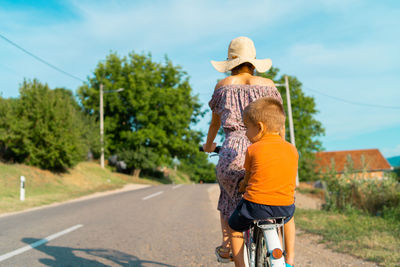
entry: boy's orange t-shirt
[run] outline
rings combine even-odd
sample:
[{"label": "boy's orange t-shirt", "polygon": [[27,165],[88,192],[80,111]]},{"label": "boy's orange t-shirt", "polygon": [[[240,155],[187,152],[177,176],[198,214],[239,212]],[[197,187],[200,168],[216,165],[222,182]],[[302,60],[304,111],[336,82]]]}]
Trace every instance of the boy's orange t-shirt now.
[{"label": "boy's orange t-shirt", "polygon": [[281,138],[279,135],[265,135],[262,139],[248,147],[246,154],[244,167],[248,173],[250,171],[250,176],[244,197],[248,201],[264,205],[281,206],[287,206],[294,203],[294,194],[296,183],[296,179],[298,164],[298,153],[295,147],[290,143]]}]

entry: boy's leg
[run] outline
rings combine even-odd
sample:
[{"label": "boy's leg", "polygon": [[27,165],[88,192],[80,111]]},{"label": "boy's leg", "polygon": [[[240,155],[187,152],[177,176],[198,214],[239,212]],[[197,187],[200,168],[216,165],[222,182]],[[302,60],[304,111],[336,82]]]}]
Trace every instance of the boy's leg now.
[{"label": "boy's leg", "polygon": [[294,263],[294,257],[295,237],[295,226],[294,217],[293,217],[284,225],[285,241],[285,247],[287,255],[286,256],[286,263],[293,265]]},{"label": "boy's leg", "polygon": [[230,217],[228,222],[230,230],[230,236],[232,252],[234,258],[235,266],[238,267],[245,267],[244,258],[244,247],[243,230],[249,228],[253,220],[247,218],[243,216],[239,210],[245,209],[244,204],[244,199],[238,205],[236,209]]},{"label": "boy's leg", "polygon": [[236,267],[245,267],[244,258],[244,244],[243,233],[230,229],[231,239],[232,253],[234,258],[235,266]]}]

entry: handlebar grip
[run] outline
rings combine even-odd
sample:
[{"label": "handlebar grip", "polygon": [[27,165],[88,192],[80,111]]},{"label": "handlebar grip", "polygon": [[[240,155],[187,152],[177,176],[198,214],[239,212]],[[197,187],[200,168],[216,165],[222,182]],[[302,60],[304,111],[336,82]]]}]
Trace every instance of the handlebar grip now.
[{"label": "handlebar grip", "polygon": [[[222,147],[220,146],[216,146],[216,147],[213,152],[215,153],[219,153],[219,151],[220,151]],[[199,150],[200,152],[204,152],[203,146],[199,146]]]}]

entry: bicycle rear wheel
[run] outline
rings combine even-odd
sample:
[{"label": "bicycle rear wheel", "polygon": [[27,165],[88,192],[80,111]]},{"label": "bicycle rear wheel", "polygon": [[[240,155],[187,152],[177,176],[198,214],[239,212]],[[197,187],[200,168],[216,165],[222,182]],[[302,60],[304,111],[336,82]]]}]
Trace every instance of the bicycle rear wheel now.
[{"label": "bicycle rear wheel", "polygon": [[255,229],[256,245],[256,259],[255,264],[256,262],[256,267],[271,267],[270,264],[267,248],[263,232],[261,228],[256,227]]}]

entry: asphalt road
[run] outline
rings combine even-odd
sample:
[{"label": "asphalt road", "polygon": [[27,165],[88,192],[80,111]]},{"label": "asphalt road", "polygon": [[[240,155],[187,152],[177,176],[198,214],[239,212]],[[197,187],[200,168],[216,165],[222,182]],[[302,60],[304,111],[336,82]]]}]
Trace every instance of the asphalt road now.
[{"label": "asphalt road", "polygon": [[0,218],[0,266],[128,266],[224,266],[217,263],[214,254],[214,249],[220,241],[220,228],[215,204],[210,201],[208,190],[212,189],[211,185],[167,185],[151,187],[106,196],[13,215]]}]

